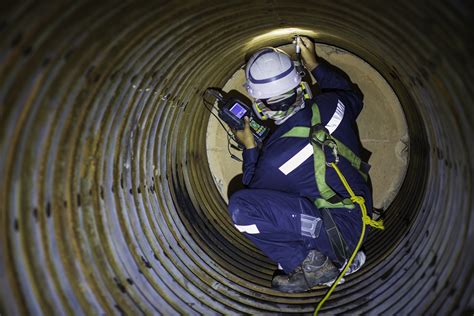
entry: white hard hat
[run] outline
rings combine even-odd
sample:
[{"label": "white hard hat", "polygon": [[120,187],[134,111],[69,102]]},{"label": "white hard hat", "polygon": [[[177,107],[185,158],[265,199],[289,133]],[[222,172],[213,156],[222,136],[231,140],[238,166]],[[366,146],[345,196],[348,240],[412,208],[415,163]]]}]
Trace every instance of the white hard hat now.
[{"label": "white hard hat", "polygon": [[301,77],[296,70],[293,62],[287,54],[280,50],[271,48],[265,48],[255,53],[248,62],[246,68],[246,82],[245,86],[250,95],[256,99],[265,99],[283,94],[299,85],[301,81]]}]

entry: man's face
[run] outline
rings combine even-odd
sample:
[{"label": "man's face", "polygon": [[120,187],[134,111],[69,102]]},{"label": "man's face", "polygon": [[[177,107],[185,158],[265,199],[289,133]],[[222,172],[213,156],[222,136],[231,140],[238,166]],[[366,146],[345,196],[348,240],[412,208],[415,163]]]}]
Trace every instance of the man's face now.
[{"label": "man's face", "polygon": [[298,92],[296,88],[285,93],[268,99],[262,100],[262,103],[268,108],[273,111],[287,111],[291,106],[295,104],[297,97]]},{"label": "man's face", "polygon": [[297,89],[289,91],[289,92],[279,96],[264,100],[257,100],[257,106],[263,115],[268,118],[274,120],[277,125],[281,124],[288,118],[297,111],[304,107],[303,93],[301,89],[297,88]]}]

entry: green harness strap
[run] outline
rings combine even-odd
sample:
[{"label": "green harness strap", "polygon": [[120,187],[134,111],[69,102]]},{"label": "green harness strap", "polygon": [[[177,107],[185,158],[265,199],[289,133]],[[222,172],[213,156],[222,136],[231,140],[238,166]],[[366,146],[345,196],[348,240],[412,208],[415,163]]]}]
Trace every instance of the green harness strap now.
[{"label": "green harness strap", "polygon": [[325,179],[327,163],[325,153],[323,148],[326,146],[332,148],[337,164],[338,159],[337,154],[339,154],[349,161],[363,176],[367,181],[367,175],[361,170],[362,160],[356,155],[346,146],[341,142],[330,135],[325,128],[321,126],[321,122],[319,109],[316,103],[312,107],[312,111],[311,128],[298,126],[293,128],[280,137],[290,137],[307,138],[311,136],[311,143],[313,148],[315,177],[317,187],[322,197],[315,200],[315,205],[319,208],[347,208],[351,209],[355,207],[352,201],[348,198],[342,200],[327,184]]}]

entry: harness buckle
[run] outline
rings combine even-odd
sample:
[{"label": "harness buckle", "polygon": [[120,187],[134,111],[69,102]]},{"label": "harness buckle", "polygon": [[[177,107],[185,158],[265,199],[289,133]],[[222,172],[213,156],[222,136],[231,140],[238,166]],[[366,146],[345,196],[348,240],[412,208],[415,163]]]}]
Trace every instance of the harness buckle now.
[{"label": "harness buckle", "polygon": [[[310,141],[311,143],[320,145],[324,154],[326,145],[332,149],[332,153],[334,157],[334,162],[337,166],[339,159],[336,142],[332,139],[326,127],[320,123],[317,124],[310,127]],[[331,166],[331,163],[326,161],[326,166]]]},{"label": "harness buckle", "polygon": [[[334,163],[337,165],[339,161],[339,157],[337,149],[337,145],[335,141],[331,138],[328,138],[321,144],[323,153],[325,152],[325,147],[327,146],[332,149],[332,153],[334,157]],[[331,167],[331,162],[326,161],[326,165],[329,167]]]},{"label": "harness buckle", "polygon": [[324,142],[325,142],[327,138],[328,140],[329,132],[325,127],[325,126],[320,123],[317,124],[312,126],[311,125],[309,136],[311,143],[318,144],[322,146]]}]

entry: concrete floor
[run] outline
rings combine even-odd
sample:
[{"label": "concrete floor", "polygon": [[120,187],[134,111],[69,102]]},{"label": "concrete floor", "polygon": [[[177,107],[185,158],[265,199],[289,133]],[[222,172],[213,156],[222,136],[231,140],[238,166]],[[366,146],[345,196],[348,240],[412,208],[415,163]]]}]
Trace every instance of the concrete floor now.
[{"label": "concrete floor", "polygon": [[[317,44],[317,51],[318,55],[346,72],[354,83],[358,85],[364,96],[364,108],[357,120],[361,141],[365,149],[371,152],[369,162],[372,166],[370,177],[373,185],[374,207],[381,209],[386,209],[394,199],[401,185],[405,175],[408,162],[409,138],[404,114],[397,97],[391,88],[381,75],[370,65],[356,56],[344,50],[324,44]],[[209,164],[216,185],[224,200],[228,201],[228,190],[230,181],[243,172],[241,163],[231,158],[227,148],[227,137],[225,132],[214,117],[210,118],[207,130],[207,151]],[[238,69],[223,87],[224,91],[237,90],[244,94],[248,95],[242,85],[245,81],[243,69]],[[241,152],[231,149],[232,153],[241,158]],[[280,47],[286,50],[292,50],[292,44]]]}]

